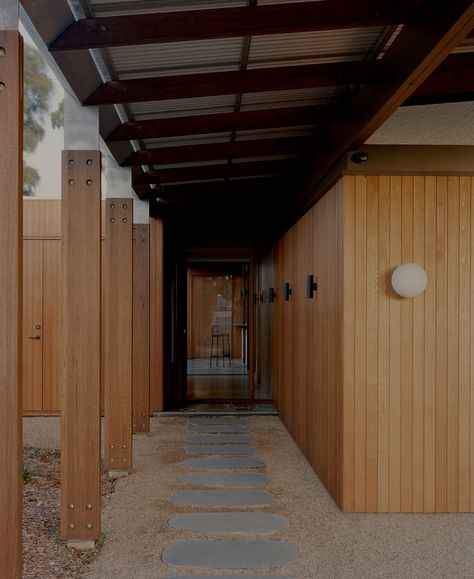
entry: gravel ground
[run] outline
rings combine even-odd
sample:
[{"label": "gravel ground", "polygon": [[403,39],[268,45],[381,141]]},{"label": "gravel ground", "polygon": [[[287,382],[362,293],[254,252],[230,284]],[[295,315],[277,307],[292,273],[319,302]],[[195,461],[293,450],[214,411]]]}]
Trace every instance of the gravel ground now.
[{"label": "gravel ground", "polygon": [[[25,472],[31,479],[24,483],[24,501],[23,534],[24,539],[23,554],[24,561],[23,578],[32,579],[55,579],[83,577],[86,570],[99,553],[101,546],[91,551],[82,552],[67,548],[64,542],[59,540],[60,509],[60,454],[58,450],[54,449],[26,447],[24,451],[24,460]],[[102,480],[102,493],[105,504],[110,497],[115,487],[115,481],[111,481],[104,473]]]},{"label": "gravel ground", "polygon": [[[458,514],[409,515],[401,514],[345,514],[340,511],[278,418],[274,417],[250,417],[249,422],[257,440],[258,456],[267,466],[262,470],[271,480],[265,488],[276,496],[276,504],[260,510],[281,515],[288,519],[288,527],[267,536],[272,539],[289,541],[297,546],[301,558],[297,564],[273,572],[305,579],[389,579],[474,579],[474,514]],[[154,418],[150,435],[134,438],[134,471],[132,475],[118,481],[112,498],[105,502],[103,513],[104,546],[91,563],[82,563],[81,575],[68,575],[64,570],[55,575],[46,565],[27,577],[42,579],[61,577],[86,577],[90,579],[157,579],[189,572],[198,577],[206,571],[170,568],[161,561],[162,550],[173,541],[197,538],[195,533],[171,529],[168,524],[169,516],[194,510],[173,504],[170,499],[174,492],[198,487],[177,482],[176,475],[190,473],[178,463],[187,457],[183,450],[186,433],[187,418]],[[32,431],[41,439],[42,419],[30,419],[36,422]],[[54,536],[50,540],[55,549],[65,550]],[[231,574],[230,571],[210,571],[211,575]]]},{"label": "gravel ground", "polygon": [[[296,545],[300,556],[299,563],[273,572],[306,579],[332,578],[357,579],[375,578],[414,579],[474,578],[474,514],[421,515],[391,514],[345,514],[340,511],[278,418],[274,417],[250,417],[249,421],[258,449],[257,457],[263,460],[266,466],[263,471],[271,480],[265,488],[276,496],[276,504],[258,510],[285,516],[289,522],[286,528],[268,535],[269,539],[288,541]],[[151,435],[135,439],[135,471],[130,477],[118,481],[116,491],[104,512],[103,525],[106,541],[102,552],[89,568],[86,577],[90,579],[156,579],[188,573],[199,577],[205,570],[169,568],[161,559],[162,550],[173,541],[196,539],[196,533],[171,529],[168,524],[169,517],[176,514],[198,510],[173,504],[170,499],[174,492],[200,487],[177,483],[176,476],[188,472],[178,463],[187,457],[183,451],[187,422],[187,418],[161,418],[153,420]],[[210,574],[227,575],[233,572],[212,570]],[[213,534],[207,537],[199,532],[199,539],[216,538]],[[251,576],[253,572],[244,570],[239,573]],[[251,540],[259,536],[246,535],[246,539]],[[262,574],[273,573],[267,568]]]}]

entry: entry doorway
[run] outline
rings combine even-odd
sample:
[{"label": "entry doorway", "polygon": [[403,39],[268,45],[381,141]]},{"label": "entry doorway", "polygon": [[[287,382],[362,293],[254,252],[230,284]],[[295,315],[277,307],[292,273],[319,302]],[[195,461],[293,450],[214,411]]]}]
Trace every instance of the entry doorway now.
[{"label": "entry doorway", "polygon": [[251,329],[249,300],[250,290],[250,264],[247,260],[238,262],[188,262],[187,271],[187,398],[189,402],[194,401],[220,402],[225,401],[246,401],[251,399],[250,370],[250,333]]}]

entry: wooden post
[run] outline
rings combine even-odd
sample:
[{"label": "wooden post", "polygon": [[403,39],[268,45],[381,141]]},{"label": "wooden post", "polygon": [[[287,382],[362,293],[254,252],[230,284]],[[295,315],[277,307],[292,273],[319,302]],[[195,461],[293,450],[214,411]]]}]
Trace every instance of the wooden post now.
[{"label": "wooden post", "polygon": [[[0,502],[0,575],[6,579],[21,578],[22,544],[22,415],[21,364],[22,293],[22,191],[23,187],[22,168],[23,146],[22,142],[23,124],[23,47],[21,35],[16,30],[0,31],[0,124],[2,136],[0,140],[0,473],[1,481]],[[0,15],[4,6],[0,0]],[[5,13],[4,22],[9,23]]]},{"label": "wooden post", "polygon": [[152,219],[150,223],[150,341],[150,401],[151,411],[162,411],[164,408],[164,389],[163,385],[164,365],[163,338],[164,329],[163,310],[163,244],[164,240],[163,235],[163,221],[160,219]]},{"label": "wooden post", "polygon": [[80,548],[91,548],[100,536],[100,306],[101,280],[101,160],[99,151],[71,151],[63,151],[62,160],[62,327],[62,426],[61,437],[62,481],[61,536],[72,546]]},{"label": "wooden post", "polygon": [[148,224],[134,224],[133,229],[133,369],[132,373],[133,383],[132,429],[134,434],[150,432],[150,373],[149,362],[150,332],[150,241]]},{"label": "wooden post", "polygon": [[105,253],[105,279],[104,356],[105,370],[104,375],[105,385],[105,463],[111,477],[118,477],[128,474],[132,466],[132,298],[133,266],[132,237],[133,215],[133,203],[131,198],[107,198],[105,206],[106,228]]}]

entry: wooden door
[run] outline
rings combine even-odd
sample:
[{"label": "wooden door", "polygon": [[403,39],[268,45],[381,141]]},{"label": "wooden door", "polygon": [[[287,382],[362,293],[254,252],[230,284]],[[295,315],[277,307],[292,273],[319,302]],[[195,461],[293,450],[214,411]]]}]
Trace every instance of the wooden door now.
[{"label": "wooden door", "polygon": [[24,275],[23,280],[24,298],[23,343],[23,409],[27,412],[41,412],[43,408],[43,240],[24,240]]},{"label": "wooden door", "polygon": [[60,276],[61,240],[57,239],[46,240],[36,239],[24,240],[23,351],[23,380],[24,396],[23,409],[25,414],[46,413],[58,413],[60,409],[59,380],[59,361],[60,345],[59,341],[60,319]]},{"label": "wooden door", "polygon": [[60,408],[59,374],[60,368],[60,341],[59,337],[60,329],[60,294],[61,240],[43,240],[43,247],[43,338],[42,342],[43,348],[43,412],[59,412]]}]

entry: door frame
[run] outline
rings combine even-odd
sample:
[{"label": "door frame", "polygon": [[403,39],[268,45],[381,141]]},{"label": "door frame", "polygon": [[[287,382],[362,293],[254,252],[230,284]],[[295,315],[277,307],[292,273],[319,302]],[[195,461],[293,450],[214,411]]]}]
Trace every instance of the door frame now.
[{"label": "door frame", "polygon": [[[247,398],[231,398],[193,399],[192,404],[219,404],[242,403],[254,403],[255,338],[255,283],[254,276],[255,272],[253,250],[249,248],[193,248],[186,249],[177,264],[178,269],[182,268],[181,273],[177,278],[178,282],[176,289],[176,303],[179,311],[176,316],[177,326],[174,332],[170,332],[169,339],[174,333],[179,336],[177,351],[178,381],[174,388],[181,392],[186,393],[187,389],[187,298],[188,286],[187,277],[188,265],[193,262],[197,263],[214,262],[220,263],[233,262],[249,263],[248,304],[248,390],[249,394]],[[187,395],[180,398],[172,395],[163,403],[165,408],[177,403],[181,406],[187,403]],[[167,389],[171,395],[173,388],[172,379]]]}]

